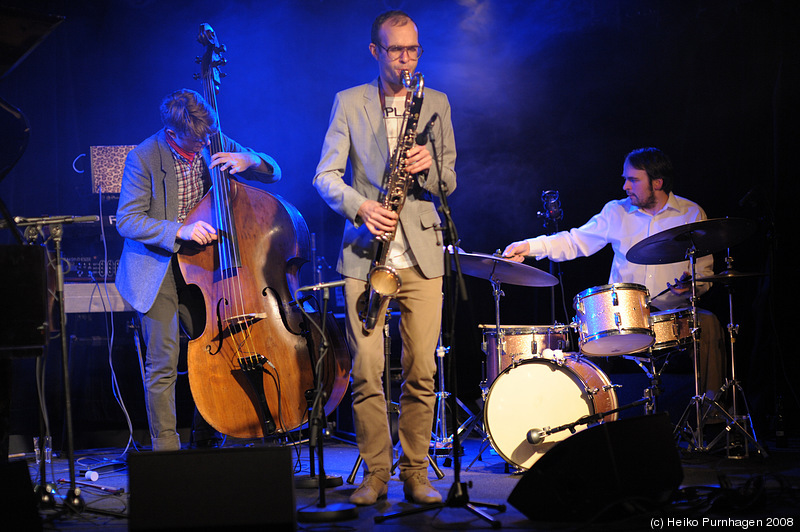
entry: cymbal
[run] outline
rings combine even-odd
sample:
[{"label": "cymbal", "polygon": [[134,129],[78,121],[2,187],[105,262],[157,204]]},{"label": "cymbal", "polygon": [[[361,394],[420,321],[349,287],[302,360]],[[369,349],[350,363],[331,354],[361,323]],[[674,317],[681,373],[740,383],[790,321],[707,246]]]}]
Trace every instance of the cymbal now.
[{"label": "cymbal", "polygon": [[687,253],[692,247],[697,258],[719,251],[739,243],[753,234],[756,228],[756,223],[750,220],[741,218],[719,218],[690,223],[678,226],[662,231],[639,242],[629,249],[626,255],[628,261],[638,264],[664,264],[687,261]]},{"label": "cymbal", "polygon": [[458,254],[462,272],[468,275],[484,279],[521,286],[540,287],[556,286],[559,281],[555,276],[531,266],[493,255],[480,253],[467,253],[459,250]]},{"label": "cymbal", "polygon": [[702,277],[697,279],[698,282],[729,282],[737,279],[757,277],[763,276],[765,274],[757,273],[739,272],[735,270],[726,270],[710,276]]}]

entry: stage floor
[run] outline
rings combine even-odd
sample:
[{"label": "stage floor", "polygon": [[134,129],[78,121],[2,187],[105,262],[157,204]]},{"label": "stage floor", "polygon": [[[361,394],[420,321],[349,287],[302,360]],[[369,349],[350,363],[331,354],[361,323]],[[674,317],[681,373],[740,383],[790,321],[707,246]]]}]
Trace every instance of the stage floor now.
[{"label": "stage floor", "polygon": [[[687,451],[682,444],[678,450],[683,477],[680,487],[668,503],[656,510],[618,506],[601,515],[564,522],[532,520],[508,502],[508,497],[526,473],[509,466],[476,430],[464,440],[459,475],[471,503],[488,503],[506,506],[504,512],[492,507],[483,511],[504,529],[535,530],[571,529],[622,530],[667,529],[691,526],[710,526],[730,530],[768,527],[786,529],[796,526],[800,504],[800,441],[792,439],[785,448],[776,448],[774,441],[759,440],[769,457],[764,458],[751,447],[747,458],[729,458],[725,448],[703,451]],[[283,483],[295,488],[296,510],[320,522],[300,522],[296,524],[298,530],[454,530],[488,529],[493,523],[464,507],[464,497],[443,507],[382,520],[384,516],[419,507],[404,500],[401,483],[395,474],[390,481],[388,498],[371,507],[358,507],[355,516],[335,521],[340,505],[347,505],[348,498],[362,478],[360,469],[353,484],[347,483],[358,458],[357,447],[341,439],[329,437],[324,440],[323,453],[326,475],[342,485],[325,489],[325,508],[330,510],[330,516],[307,511],[318,506],[320,492],[317,487],[296,487],[310,472],[309,449],[307,443],[292,447],[291,454],[295,476]],[[39,510],[44,530],[128,530],[129,491],[125,449],[120,448],[76,450],[75,470],[85,508],[79,512],[63,506],[63,498],[69,488],[70,468],[64,456],[55,457],[47,470],[47,481],[57,483],[56,508]],[[429,467],[431,482],[445,497],[455,485],[454,461],[449,454],[437,455],[435,462],[445,476],[440,480]],[[205,485],[186,486],[187,492],[236,491],[237,478],[223,474],[210,477]],[[584,471],[598,497],[602,497],[609,480],[602,475]],[[26,455],[31,481],[37,486],[40,470],[32,456]],[[261,442],[225,441],[223,448],[258,447]],[[530,497],[549,498],[550,487],[539,484]],[[98,478],[93,481],[80,474],[88,469],[98,469]],[[215,453],[218,449],[205,449],[202,453]],[[264,478],[268,487],[275,479]],[[320,472],[315,460],[315,473]],[[271,529],[267,524],[259,529]]]}]

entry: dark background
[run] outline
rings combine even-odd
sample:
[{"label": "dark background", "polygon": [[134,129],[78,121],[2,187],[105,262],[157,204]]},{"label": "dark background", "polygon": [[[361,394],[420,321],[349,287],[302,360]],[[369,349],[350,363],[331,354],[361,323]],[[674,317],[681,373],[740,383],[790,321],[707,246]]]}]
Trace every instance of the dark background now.
[{"label": "dark background", "polygon": [[[791,0],[673,2],[650,0],[491,0],[427,1],[307,0],[246,1],[63,0],[48,2],[1,2],[66,17],[64,22],[0,83],[0,95],[23,112],[30,123],[30,143],[15,169],[0,183],[0,196],[14,216],[72,215],[113,214],[117,202],[92,193],[87,153],[90,146],[136,144],[161,127],[157,109],[162,96],[180,87],[199,88],[194,60],[203,50],[196,40],[200,22],[209,22],[229,51],[219,101],[222,130],[242,143],[273,155],[282,167],[284,179],[271,189],[298,207],[314,234],[324,280],[336,279],[335,266],[343,221],[324,204],[311,185],[335,92],[377,76],[376,63],[367,50],[371,20],[384,9],[402,8],[416,20],[425,52],[418,65],[429,86],[446,92],[450,98],[458,151],[458,187],[449,201],[464,251],[490,253],[514,240],[546,232],[538,215],[543,190],[558,190],[564,214],[560,229],[583,224],[609,200],[622,196],[620,175],[625,154],[638,146],[658,146],[671,156],[677,171],[676,193],[701,203],[710,218],[743,217],[757,221],[757,234],[730,250],[736,270],[764,274],[735,284],[734,323],[738,324],[736,367],[759,429],[773,431],[776,400],[780,396],[791,424],[798,422],[796,379],[800,369],[793,331],[797,315],[789,255],[798,145],[798,6]],[[455,350],[459,369],[459,396],[476,398],[481,358],[479,324],[495,322],[491,285],[487,280],[467,278],[470,301],[459,305]],[[607,283],[611,254],[607,248],[593,257],[562,264],[555,319],[562,323],[572,319],[572,298],[583,289]],[[550,290],[503,285],[501,323],[522,325],[551,324]],[[723,286],[717,286],[700,302],[728,324],[728,298]],[[67,227],[64,246],[68,252],[80,255],[88,241],[85,231]],[[723,244],[716,255],[716,272],[725,269]],[[549,271],[548,261],[530,264]],[[112,252],[117,234],[107,234]],[[129,368],[138,380],[136,363]]]}]

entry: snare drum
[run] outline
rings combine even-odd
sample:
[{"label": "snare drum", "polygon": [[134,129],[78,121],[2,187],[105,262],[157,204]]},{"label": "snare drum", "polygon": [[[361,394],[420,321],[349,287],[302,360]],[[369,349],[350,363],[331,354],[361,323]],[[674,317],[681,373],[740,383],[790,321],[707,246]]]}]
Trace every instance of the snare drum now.
[{"label": "snare drum", "polygon": [[545,356],[544,352],[546,349],[563,351],[567,349],[568,337],[567,325],[541,326],[500,326],[500,354],[497,350],[497,329],[495,325],[478,325],[483,331],[483,340],[482,349],[486,355],[487,365],[487,382],[492,383],[503,370],[510,366],[515,365],[526,359]]},{"label": "snare drum", "polygon": [[608,356],[635,353],[649,348],[654,343],[654,336],[650,324],[650,313],[648,305],[649,294],[646,286],[630,283],[616,283],[591,288],[579,293],[574,299],[574,306],[577,313],[576,320],[579,328],[580,348],[584,354],[592,356]]},{"label": "snare drum", "polygon": [[652,347],[653,351],[678,347],[691,342],[692,340],[693,318],[691,309],[686,308],[682,309],[673,309],[651,313],[652,328],[655,336],[655,341]]},{"label": "snare drum", "polygon": [[[546,435],[542,443],[533,446],[527,440],[527,432],[532,429],[547,430],[580,420],[584,416],[607,412],[616,409],[618,405],[616,393],[608,377],[593,363],[572,353],[558,360],[531,358],[518,365],[506,368],[492,384],[484,406],[485,427],[492,446],[504,460],[526,470],[555,444],[571,435],[570,429]],[[604,416],[603,421],[613,421],[618,418],[616,413]],[[574,426],[576,431],[586,429],[586,424]]]}]

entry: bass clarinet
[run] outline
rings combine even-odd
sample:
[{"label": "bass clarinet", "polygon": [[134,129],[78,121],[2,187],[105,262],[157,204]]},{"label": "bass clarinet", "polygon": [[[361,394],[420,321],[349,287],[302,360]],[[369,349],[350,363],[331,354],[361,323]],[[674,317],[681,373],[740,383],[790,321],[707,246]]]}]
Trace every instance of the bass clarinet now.
[{"label": "bass clarinet", "polygon": [[[403,83],[405,88],[412,92],[411,98],[407,100],[400,129],[403,133],[393,154],[388,173],[388,182],[382,206],[387,209],[399,214],[404,204],[413,176],[406,171],[407,151],[413,147],[416,140],[416,132],[424,95],[424,76],[418,72],[412,77],[408,71],[403,71]],[[380,310],[386,300],[396,296],[401,286],[401,280],[395,269],[386,263],[391,242],[395,239],[397,225],[393,230],[377,237],[377,249],[367,279],[370,291],[367,305],[363,318],[364,330],[371,331],[375,328]]]}]

